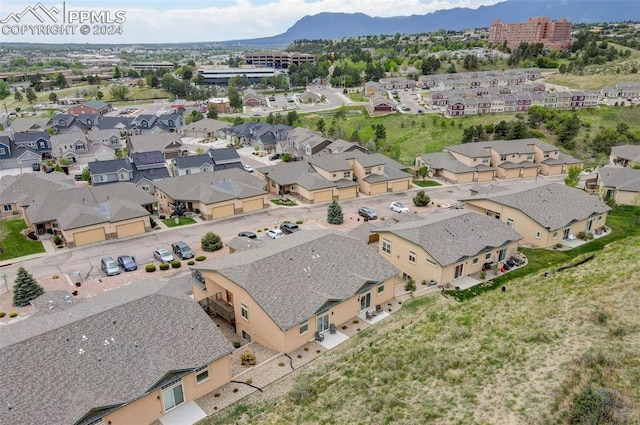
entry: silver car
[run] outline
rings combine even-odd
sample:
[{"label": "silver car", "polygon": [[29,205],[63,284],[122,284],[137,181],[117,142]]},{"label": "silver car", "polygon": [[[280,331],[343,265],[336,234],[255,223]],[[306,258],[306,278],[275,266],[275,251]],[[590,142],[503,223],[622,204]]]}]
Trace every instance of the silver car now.
[{"label": "silver car", "polygon": [[119,275],[121,271],[119,267],[112,257],[106,257],[101,259],[101,267],[104,272],[107,276],[110,276]]},{"label": "silver car", "polygon": [[159,261],[163,263],[168,263],[174,261],[174,256],[167,250],[163,248],[154,251],[154,257]]}]

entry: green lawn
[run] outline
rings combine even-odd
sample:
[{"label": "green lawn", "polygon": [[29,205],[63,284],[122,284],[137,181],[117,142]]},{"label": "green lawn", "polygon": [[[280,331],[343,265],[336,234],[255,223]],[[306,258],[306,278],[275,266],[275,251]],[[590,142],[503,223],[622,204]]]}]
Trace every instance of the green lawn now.
[{"label": "green lawn", "polygon": [[441,186],[441,184],[435,181],[431,180],[413,180],[412,183],[417,186],[424,187],[430,187]]},{"label": "green lawn", "polygon": [[45,252],[44,247],[40,241],[33,241],[20,233],[27,228],[25,221],[21,218],[9,219],[1,221],[5,227],[7,233],[1,243],[2,251],[0,255],[0,260],[5,260],[38,253]]},{"label": "green lawn", "polygon": [[179,221],[176,225],[175,218],[170,218],[162,220],[163,223],[168,227],[175,227],[179,226],[193,224],[197,222],[192,218],[186,217],[178,217]]},{"label": "green lawn", "polygon": [[283,200],[281,199],[275,199],[270,202],[274,203],[275,205],[282,206],[294,206],[298,204],[293,200],[288,198]]}]

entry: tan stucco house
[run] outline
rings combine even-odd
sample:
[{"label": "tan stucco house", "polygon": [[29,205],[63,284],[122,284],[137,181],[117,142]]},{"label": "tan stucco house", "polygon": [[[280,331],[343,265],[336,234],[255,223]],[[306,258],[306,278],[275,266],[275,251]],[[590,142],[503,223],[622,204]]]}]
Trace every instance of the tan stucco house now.
[{"label": "tan stucco house", "polygon": [[142,234],[151,230],[150,219],[154,197],[138,189],[131,183],[120,182],[106,185],[72,188],[53,191],[34,198],[30,204],[24,208],[24,216],[27,226],[37,234],[58,233],[69,248],[106,240],[115,239]]},{"label": "tan stucco house", "polygon": [[612,147],[610,155],[610,164],[615,166],[632,167],[640,163],[640,145],[631,145],[627,144]]},{"label": "tan stucco house", "polygon": [[521,235],[503,222],[471,211],[461,210],[443,210],[429,215],[424,219],[395,224],[373,230],[371,240],[377,242],[379,254],[399,269],[402,273],[405,280],[412,278],[415,282],[434,281],[439,285],[454,284],[455,279],[481,271],[486,263],[497,263],[505,260],[516,254]]},{"label": "tan stucco house", "polygon": [[275,240],[258,248],[235,252],[230,255],[212,260],[192,269],[195,278],[194,297],[207,311],[214,311],[231,322],[237,335],[247,341],[255,341],[278,352],[289,352],[314,339],[316,333],[328,330],[331,324],[340,324],[364,311],[372,311],[393,297],[395,280],[399,271],[359,240],[338,232],[326,230],[304,230]]},{"label": "tan stucco house", "polygon": [[637,198],[640,192],[640,169],[628,168],[623,168],[603,167],[598,169],[597,178],[598,185],[604,201],[612,200],[618,205],[632,205],[637,204]]},{"label": "tan stucco house", "polygon": [[596,196],[590,195],[579,189],[553,183],[542,186],[501,191],[481,191],[476,195],[463,200],[465,208],[501,220],[518,232],[524,237],[524,242],[535,247],[551,247],[565,240],[571,239],[581,232],[593,231],[604,226],[610,208]]},{"label": "tan stucco house", "polygon": [[33,199],[44,196],[48,193],[62,189],[75,187],[74,181],[63,173],[56,172],[52,173],[28,173],[16,175],[8,175],[0,178],[0,217],[22,214],[24,208],[31,204]]},{"label": "tan stucco house", "polygon": [[31,302],[38,312],[28,319],[0,328],[0,355],[3,371],[0,375],[3,407],[0,411],[0,424],[29,425],[37,423],[80,425],[99,424],[151,424],[173,409],[202,396],[229,382],[231,378],[230,354],[234,349],[217,326],[188,294],[191,288],[190,278],[170,281],[143,281],[84,299],[74,297],[65,291],[48,292]]},{"label": "tan stucco house", "polygon": [[159,211],[164,214],[171,213],[177,205],[181,205],[185,210],[199,213],[205,221],[227,217],[237,214],[261,210],[268,206],[267,193],[264,189],[265,184],[263,180],[252,175],[243,170],[234,168],[223,170],[172,177],[154,182]]}]

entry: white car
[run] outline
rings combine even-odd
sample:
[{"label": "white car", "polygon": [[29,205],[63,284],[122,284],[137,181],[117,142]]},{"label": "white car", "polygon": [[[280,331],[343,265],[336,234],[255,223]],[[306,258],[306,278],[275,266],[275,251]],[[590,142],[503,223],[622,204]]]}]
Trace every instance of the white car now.
[{"label": "white car", "polygon": [[280,229],[274,228],[273,229],[269,229],[266,233],[270,238],[275,239],[282,237],[284,235],[282,231]]},{"label": "white car", "polygon": [[154,251],[154,257],[159,261],[163,263],[168,263],[174,261],[174,256],[167,250],[162,248]]},{"label": "white car", "polygon": [[402,203],[400,202],[392,202],[390,206],[390,209],[395,212],[402,213],[408,213],[410,212],[409,208]]},{"label": "white car", "polygon": [[252,173],[254,170],[252,166],[244,164],[246,165],[243,165],[244,170],[250,173]]}]

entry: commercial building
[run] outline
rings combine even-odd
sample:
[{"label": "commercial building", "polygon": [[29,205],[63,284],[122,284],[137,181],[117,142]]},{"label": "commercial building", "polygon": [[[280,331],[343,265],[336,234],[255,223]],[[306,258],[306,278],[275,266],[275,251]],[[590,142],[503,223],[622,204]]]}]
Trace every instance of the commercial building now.
[{"label": "commercial building", "polygon": [[202,75],[206,84],[212,84],[227,85],[230,78],[238,76],[246,75],[250,83],[253,84],[261,82],[263,78],[270,78],[276,75],[282,74],[285,72],[271,68],[265,68],[243,67],[241,68],[204,68],[198,69],[198,73]]},{"label": "commercial building", "polygon": [[510,48],[516,47],[521,43],[543,43],[547,46],[558,50],[567,49],[571,43],[571,37],[572,23],[564,18],[560,20],[555,20],[549,21],[548,17],[538,17],[536,18],[529,18],[527,22],[521,23],[504,23],[499,20],[494,21],[489,30],[489,42],[493,44],[499,44],[505,41]]},{"label": "commercial building", "polygon": [[246,63],[257,67],[266,67],[278,69],[287,69],[291,64],[300,65],[306,62],[313,64],[315,64],[315,55],[296,52],[279,52],[271,51],[269,52],[257,52],[245,54],[244,58]]}]

